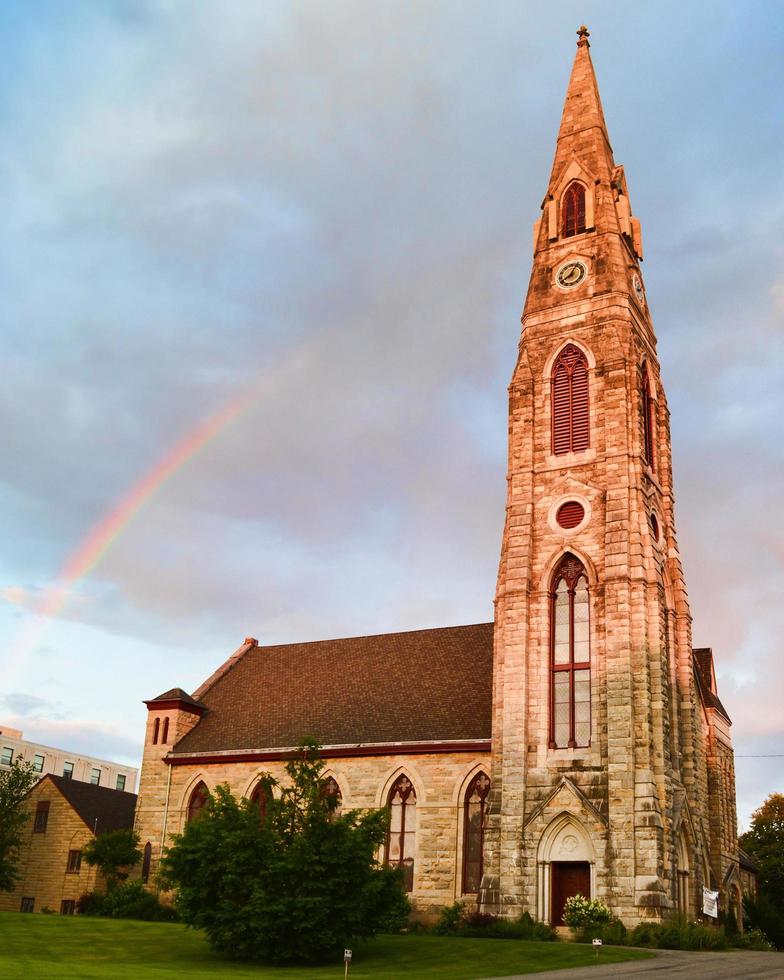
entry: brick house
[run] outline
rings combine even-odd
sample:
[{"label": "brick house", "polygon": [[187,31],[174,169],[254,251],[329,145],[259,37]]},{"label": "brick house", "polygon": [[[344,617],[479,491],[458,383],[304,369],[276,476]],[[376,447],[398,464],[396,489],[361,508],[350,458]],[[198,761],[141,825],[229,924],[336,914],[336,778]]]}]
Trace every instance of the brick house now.
[{"label": "brick house", "polygon": [[533,264],[509,395],[507,502],[493,623],[266,647],[250,639],[191,695],[177,687],[149,701],[136,827],[148,847],[147,869],[154,873],[164,842],[199,811],[206,791],[225,781],[236,794],[252,797],[264,772],[278,777],[299,738],[313,735],[324,747],[329,784],[344,808],[390,806],[391,828],[384,858],[404,867],[414,906],[425,917],[459,897],[504,915],[530,914],[557,925],[567,897],[578,892],[602,899],[629,925],[677,910],[694,918],[701,912],[703,886],[718,890],[723,907],[740,902],[731,721],[718,696],[711,650],[692,650],[690,610],[676,538],[669,418],[643,279],[641,224],[632,212],[624,168],[615,164],[589,51],[588,31],[581,27],[542,214],[534,226]]},{"label": "brick house", "polygon": [[21,874],[15,889],[10,892],[0,892],[0,911],[41,911],[46,908],[62,914],[74,914],[76,901],[87,891],[103,889],[105,883],[101,874],[82,860],[82,848],[97,834],[117,829],[132,828],[137,798],[135,794],[48,774],[35,785],[28,795],[24,804],[29,816],[18,867]]}]

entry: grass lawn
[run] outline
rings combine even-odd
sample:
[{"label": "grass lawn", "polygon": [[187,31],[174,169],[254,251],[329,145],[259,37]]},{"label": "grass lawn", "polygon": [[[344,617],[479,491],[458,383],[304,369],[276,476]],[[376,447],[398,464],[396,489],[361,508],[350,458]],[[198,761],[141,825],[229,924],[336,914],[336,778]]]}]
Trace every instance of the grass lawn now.
[{"label": "grass lawn", "polygon": [[[343,977],[343,960],[327,966],[275,968],[228,961],[211,953],[202,934],[179,925],[118,920],[0,912],[0,977],[30,980],[65,978],[139,978],[182,978],[219,977],[262,980]],[[439,977],[463,980],[585,965],[597,962],[593,949],[575,944],[493,940],[452,939],[425,935],[407,936],[385,936],[355,948],[349,975],[352,980],[386,977],[426,978]],[[606,963],[634,959],[651,955],[637,950],[606,948],[600,952],[600,961]]]}]

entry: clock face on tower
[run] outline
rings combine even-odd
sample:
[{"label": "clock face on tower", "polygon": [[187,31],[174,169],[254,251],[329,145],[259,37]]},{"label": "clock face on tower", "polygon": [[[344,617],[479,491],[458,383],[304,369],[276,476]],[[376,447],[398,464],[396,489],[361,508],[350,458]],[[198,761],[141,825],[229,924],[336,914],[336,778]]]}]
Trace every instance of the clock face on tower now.
[{"label": "clock face on tower", "polygon": [[577,286],[585,280],[587,273],[587,268],[585,264],[578,260],[570,260],[562,265],[558,270],[556,276],[556,281],[559,286],[563,288],[572,288]]},{"label": "clock face on tower", "polygon": [[632,280],[633,289],[636,297],[641,306],[644,305],[645,300],[643,286],[640,278],[638,274],[634,273]]}]

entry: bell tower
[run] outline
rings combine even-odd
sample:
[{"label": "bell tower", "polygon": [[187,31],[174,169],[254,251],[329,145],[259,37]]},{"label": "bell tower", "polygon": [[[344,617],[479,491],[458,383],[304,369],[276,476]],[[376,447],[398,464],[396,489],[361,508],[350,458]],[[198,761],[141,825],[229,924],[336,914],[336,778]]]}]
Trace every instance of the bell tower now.
[{"label": "bell tower", "polygon": [[485,909],[512,916],[526,910],[539,919],[559,924],[565,899],[578,892],[602,899],[629,925],[687,903],[683,911],[693,915],[705,872],[707,786],[691,650],[691,620],[675,533],[669,419],[643,280],[641,226],[632,212],[624,169],[614,160],[589,49],[589,31],[582,26],[560,125],[552,170],[534,235],[533,265],[523,315],[519,353],[509,389],[508,495],[495,602],[493,751],[493,784],[485,841],[485,873],[479,898]]}]

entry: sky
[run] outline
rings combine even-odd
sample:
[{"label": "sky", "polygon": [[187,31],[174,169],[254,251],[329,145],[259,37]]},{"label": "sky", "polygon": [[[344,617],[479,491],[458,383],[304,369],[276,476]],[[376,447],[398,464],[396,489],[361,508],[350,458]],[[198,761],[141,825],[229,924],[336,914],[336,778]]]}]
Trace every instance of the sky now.
[{"label": "sky", "polygon": [[783,634],[784,352],[784,134],[780,108],[782,17],[769,2],[645,3],[574,3],[342,0],[331,2],[6,0],[0,9],[0,309],[4,367],[0,401],[0,720],[39,741],[138,765],[146,714],[142,701],[176,685],[191,691],[251,634],[264,644],[491,620],[505,497],[507,387],[514,364],[531,260],[531,229],[545,192],[578,26],[585,20],[616,161],[625,165],[633,210],[644,227],[646,285],[671,413],[678,534],[694,620],[693,643],[715,649],[720,696],[733,717],[740,825],[771,791],[784,791],[784,758],[784,742],[784,677],[778,645]]}]

